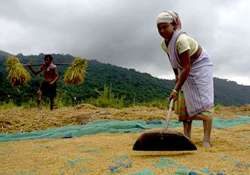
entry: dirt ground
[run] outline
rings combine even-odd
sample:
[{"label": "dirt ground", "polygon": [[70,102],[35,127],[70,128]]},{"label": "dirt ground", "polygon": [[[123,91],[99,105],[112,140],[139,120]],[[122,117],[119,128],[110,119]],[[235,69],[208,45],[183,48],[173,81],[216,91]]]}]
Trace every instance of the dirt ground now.
[{"label": "dirt ground", "polygon": [[[139,137],[140,133],[108,134],[100,134],[64,139],[42,139],[21,141],[5,142],[0,142],[0,175],[46,175],[44,174],[66,175],[70,174],[77,175],[112,175],[110,174],[120,175],[186,175],[191,173],[211,175],[250,175],[250,124],[243,124],[235,127],[220,129],[214,129],[212,135],[212,148],[208,149],[202,148],[202,142],[203,132],[202,127],[194,127],[192,131],[192,140],[199,149],[193,152],[138,152],[132,151],[132,147],[136,139]],[[45,109],[39,110],[35,108],[31,109],[16,108],[8,109],[1,109],[0,118],[0,123],[1,133],[13,133],[23,131],[31,131],[64,126],[70,124],[82,124],[99,119],[110,119],[129,120],[142,119],[146,120],[155,119],[164,119],[166,111],[155,108],[138,107],[121,109],[99,108],[85,104],[74,107],[63,108],[52,111]],[[242,106],[240,107],[221,107],[215,111],[215,116],[222,118],[234,118],[240,115],[250,116],[250,106]],[[182,128],[176,128],[177,131],[182,131]],[[177,117],[173,115],[172,118]]]}]

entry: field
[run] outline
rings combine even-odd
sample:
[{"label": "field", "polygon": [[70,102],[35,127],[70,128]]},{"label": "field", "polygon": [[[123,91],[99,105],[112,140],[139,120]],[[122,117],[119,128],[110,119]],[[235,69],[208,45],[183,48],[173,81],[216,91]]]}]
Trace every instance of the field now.
[{"label": "field", "polygon": [[[250,174],[250,121],[250,105],[238,107],[217,107],[215,113],[215,119],[233,120],[237,121],[239,117],[245,116],[243,123],[227,126],[225,121],[225,127],[214,127],[212,135],[212,148],[206,149],[202,147],[202,142],[203,131],[201,125],[194,125],[192,132],[192,140],[199,149],[193,152],[138,152],[132,151],[133,144],[142,132],[99,132],[95,134],[88,134],[78,137],[50,138],[17,140],[0,142],[0,174],[7,175],[59,174],[62,175],[70,174],[107,175],[113,174],[136,175],[162,175],[173,174],[177,175],[194,174],[213,174],[246,175]],[[108,108],[98,108],[87,104],[83,104],[75,107],[68,107],[57,109],[53,112],[46,109],[39,110],[35,108],[1,108],[0,119],[1,138],[6,134],[13,134],[57,128],[72,125],[84,126],[94,121],[112,121],[116,120],[123,121],[128,121],[142,120],[149,121],[159,119],[164,119],[166,111],[155,108],[138,107],[118,109]],[[171,130],[183,131],[181,127],[174,127]],[[172,114],[172,120],[175,120],[176,116]],[[222,121],[219,125],[223,125]]]}]

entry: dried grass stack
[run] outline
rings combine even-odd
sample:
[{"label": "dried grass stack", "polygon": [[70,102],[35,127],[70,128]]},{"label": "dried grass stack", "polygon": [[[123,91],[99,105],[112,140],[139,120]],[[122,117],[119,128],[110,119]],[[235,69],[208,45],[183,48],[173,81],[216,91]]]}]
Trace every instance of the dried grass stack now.
[{"label": "dried grass stack", "polygon": [[13,87],[25,84],[26,83],[31,79],[31,77],[29,73],[20,62],[18,58],[14,56],[11,56],[7,57],[6,63],[8,75],[7,78],[8,78],[10,82]]},{"label": "dried grass stack", "polygon": [[70,67],[66,70],[64,76],[64,80],[65,84],[69,84],[78,85],[84,82],[86,74],[87,64],[87,60],[77,57],[76,57],[74,61]]}]

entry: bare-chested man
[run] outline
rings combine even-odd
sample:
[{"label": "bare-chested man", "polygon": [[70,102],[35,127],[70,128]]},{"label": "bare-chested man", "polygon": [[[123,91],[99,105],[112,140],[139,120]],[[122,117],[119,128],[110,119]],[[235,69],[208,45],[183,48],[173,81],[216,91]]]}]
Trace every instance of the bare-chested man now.
[{"label": "bare-chested man", "polygon": [[56,96],[56,82],[59,78],[59,76],[57,72],[57,69],[55,64],[53,64],[53,57],[50,55],[45,55],[44,58],[44,62],[41,66],[39,71],[34,71],[34,70],[31,65],[28,65],[33,74],[37,75],[42,72],[43,72],[44,76],[44,81],[42,82],[40,87],[38,91],[37,92],[38,97],[37,101],[39,107],[43,96],[45,96],[49,97],[50,101],[50,109],[53,110],[54,104],[54,100]]}]

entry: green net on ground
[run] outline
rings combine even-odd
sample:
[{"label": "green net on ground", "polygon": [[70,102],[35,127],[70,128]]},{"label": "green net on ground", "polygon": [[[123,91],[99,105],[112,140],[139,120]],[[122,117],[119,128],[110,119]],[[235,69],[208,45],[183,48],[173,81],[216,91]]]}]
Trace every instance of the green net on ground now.
[{"label": "green net on ground", "polygon": [[[165,126],[165,121],[161,120],[144,121],[142,120],[127,121],[111,120],[101,120],[99,121],[91,122],[84,125],[77,125],[67,126],[60,128],[54,128],[40,131],[36,131],[24,133],[8,134],[0,134],[0,142],[20,140],[34,139],[49,138],[68,138],[100,133],[121,133],[140,132],[146,129],[161,128]],[[250,123],[250,116],[243,116],[233,119],[226,119],[214,118],[213,123],[213,128],[222,128],[233,127],[238,125]],[[175,120],[171,120],[169,127],[170,128],[182,127],[182,123]],[[194,126],[201,127],[203,122],[199,121],[194,121],[193,124]]]}]

